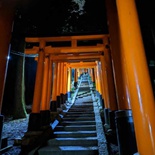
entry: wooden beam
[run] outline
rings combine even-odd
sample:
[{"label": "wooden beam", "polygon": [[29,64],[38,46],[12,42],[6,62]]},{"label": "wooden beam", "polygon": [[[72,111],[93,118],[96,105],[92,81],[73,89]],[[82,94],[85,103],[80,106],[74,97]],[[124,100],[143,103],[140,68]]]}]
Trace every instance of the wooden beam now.
[{"label": "wooden beam", "polygon": [[28,54],[38,54],[39,48],[39,47],[34,46],[33,48],[29,49],[25,49],[25,52],[23,53]]},{"label": "wooden beam", "polygon": [[71,56],[64,56],[66,57],[59,55],[57,56],[51,56],[51,60],[55,61],[58,60],[56,61],[62,60],[66,61],[71,60],[89,60],[94,59],[92,60],[97,59],[97,60],[100,59],[100,55],[96,55],[90,56],[92,55],[78,56],[73,56],[75,55]]},{"label": "wooden beam", "polygon": [[49,54],[58,53],[56,54],[63,53],[84,53],[99,52],[104,51],[105,47],[103,46],[87,46],[73,47],[56,47],[46,46],[45,48],[45,52]]},{"label": "wooden beam", "polygon": [[80,62],[78,63],[69,63],[68,62],[67,67],[76,68],[92,68],[96,66],[96,63],[94,62]]},{"label": "wooden beam", "polygon": [[46,41],[47,42],[58,42],[65,41],[80,40],[92,40],[103,39],[109,37],[109,35],[107,34],[103,34],[105,35],[91,35],[75,36],[66,36],[50,37],[38,37],[40,38],[34,37],[29,37],[31,38],[27,37],[25,40],[25,41],[30,43],[31,41],[31,43],[40,42],[42,40]]},{"label": "wooden beam", "polygon": [[[102,44],[102,46],[89,46],[73,47],[56,47],[46,46],[45,49],[45,53],[48,54],[64,54],[62,53],[66,54],[79,53],[95,53],[93,52],[97,53],[101,52],[105,50],[105,48]],[[39,47],[34,47],[30,49],[25,49],[25,54],[37,54],[39,50]]]}]

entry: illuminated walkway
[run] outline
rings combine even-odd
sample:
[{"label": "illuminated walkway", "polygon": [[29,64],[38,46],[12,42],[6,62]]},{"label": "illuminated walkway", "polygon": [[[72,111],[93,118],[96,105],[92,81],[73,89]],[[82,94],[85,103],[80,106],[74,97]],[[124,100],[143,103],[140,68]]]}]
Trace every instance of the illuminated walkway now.
[{"label": "illuminated walkway", "polygon": [[107,147],[102,125],[102,122],[100,117],[99,108],[96,101],[95,100],[94,95],[91,90],[91,84],[89,84],[87,76],[83,76],[82,82],[81,83],[78,89],[79,89],[75,101],[71,107],[68,111],[64,113],[63,121],[55,127],[54,134],[55,138],[48,141],[47,146],[43,147],[38,150],[39,155],[72,155],[108,155]]}]

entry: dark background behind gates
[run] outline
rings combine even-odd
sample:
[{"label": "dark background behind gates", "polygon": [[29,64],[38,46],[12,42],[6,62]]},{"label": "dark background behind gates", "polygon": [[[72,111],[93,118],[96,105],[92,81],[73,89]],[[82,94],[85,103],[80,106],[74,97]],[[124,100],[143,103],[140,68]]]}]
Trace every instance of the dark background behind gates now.
[{"label": "dark background behind gates", "polygon": [[[18,43],[26,37],[37,37],[50,36],[73,35],[98,34],[108,34],[108,30],[104,0],[83,0],[79,1],[75,0],[58,0],[44,0],[46,1],[38,0],[23,0],[18,6],[15,14],[13,30],[12,37],[12,46],[11,50],[18,53],[19,52]],[[155,50],[155,4],[154,0],[136,0],[137,8],[139,16],[141,29],[145,48],[148,65],[153,89],[155,93],[155,58],[154,54]],[[6,107],[8,111],[12,111],[7,108],[12,107],[14,95],[15,79],[17,74],[17,59],[22,55],[15,55],[11,54],[9,64],[5,89],[2,112],[6,114]],[[32,57],[25,57],[25,100],[27,105],[32,104],[35,79],[36,63]]]}]

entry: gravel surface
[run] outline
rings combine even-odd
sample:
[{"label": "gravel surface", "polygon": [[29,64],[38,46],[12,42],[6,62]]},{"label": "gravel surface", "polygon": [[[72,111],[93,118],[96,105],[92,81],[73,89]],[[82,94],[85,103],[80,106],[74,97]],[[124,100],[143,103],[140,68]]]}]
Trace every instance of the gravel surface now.
[{"label": "gravel surface", "polygon": [[27,118],[15,120],[9,120],[9,119],[4,121],[3,128],[2,137],[8,137],[8,146],[11,145],[13,146],[5,152],[3,153],[1,154],[3,155],[17,155],[19,154],[21,149],[20,150],[20,146],[14,146],[14,141],[18,139],[20,140],[24,135],[24,134],[27,130],[28,122],[29,115],[27,115]]}]

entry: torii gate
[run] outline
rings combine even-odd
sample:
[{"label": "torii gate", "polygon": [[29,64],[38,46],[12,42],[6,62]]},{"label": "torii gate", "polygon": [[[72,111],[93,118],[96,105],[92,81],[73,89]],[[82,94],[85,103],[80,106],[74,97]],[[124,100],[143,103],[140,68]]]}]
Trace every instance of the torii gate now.
[{"label": "torii gate", "polygon": [[[124,102],[127,98],[131,101],[133,113],[135,124],[136,133],[136,137],[138,141],[138,152],[142,155],[147,153],[153,155],[151,154],[155,154],[155,112],[154,97],[151,86],[146,60],[140,29],[136,7],[135,0],[130,0],[126,1],[122,0],[106,0],[107,13],[109,24],[109,30],[111,41],[114,70],[115,76],[116,84],[119,85],[119,73],[120,75],[119,68],[120,62],[118,57],[118,53],[122,54],[125,61],[121,65],[125,71],[124,75],[128,78],[129,84],[128,86],[127,81],[124,84],[126,88],[130,88],[129,94],[125,95],[124,91],[116,91],[120,94],[117,96],[118,100]],[[14,7],[15,3],[11,1],[8,3],[13,3],[13,5],[2,5],[0,11],[0,19],[1,35],[0,39],[1,55],[1,66],[0,95],[1,105],[5,80],[7,62],[8,50],[11,33],[12,21],[13,21]],[[40,48],[40,52],[45,46],[41,43]],[[121,90],[120,85],[115,89]],[[41,61],[41,55],[38,61],[42,62]],[[120,99],[121,94],[123,96],[122,100]],[[124,101],[124,96],[127,96]]]},{"label": "torii gate", "polygon": [[[50,78],[51,76],[51,71],[47,71],[47,67],[48,65],[46,64],[52,64],[48,62],[58,62],[57,66],[55,70],[56,71],[57,69],[57,75],[54,74],[54,87],[53,85],[52,99],[56,101],[56,98],[60,96],[61,92],[66,92],[60,87],[62,82],[61,73],[63,67],[61,67],[61,62],[70,62],[74,63],[72,65],[79,61],[83,60],[84,61],[89,61],[91,62],[89,63],[94,63],[90,61],[94,61],[98,60],[99,61],[101,56],[103,56],[103,52],[108,44],[108,35],[89,35],[85,36],[76,36],[54,37],[32,38],[26,38],[26,42],[30,43],[34,43],[39,42],[39,47],[34,47],[30,49],[25,49],[25,54],[38,54],[38,63],[36,77],[36,82],[35,86],[33,103],[32,108],[32,113],[30,117],[30,121],[34,115],[36,118],[36,114],[41,112],[39,111],[42,110],[47,110],[49,106],[50,94],[48,96],[47,102],[46,99],[45,94],[47,94],[45,91],[48,84],[46,83],[51,80],[47,80],[48,73],[50,72]],[[68,47],[56,47],[46,46],[46,42],[65,42],[68,41],[72,44]],[[83,41],[96,40],[100,40],[102,43],[91,46],[78,46],[78,41]],[[86,65],[82,65],[83,67],[88,65],[89,62],[84,62],[88,64]],[[89,66],[87,67],[92,67],[92,64]],[[55,79],[56,75],[57,77],[59,78]],[[29,123],[34,125],[34,121],[33,123]],[[55,81],[56,80],[58,80],[58,82]],[[42,103],[45,102],[46,104]],[[50,90],[50,88],[47,89]]]}]

